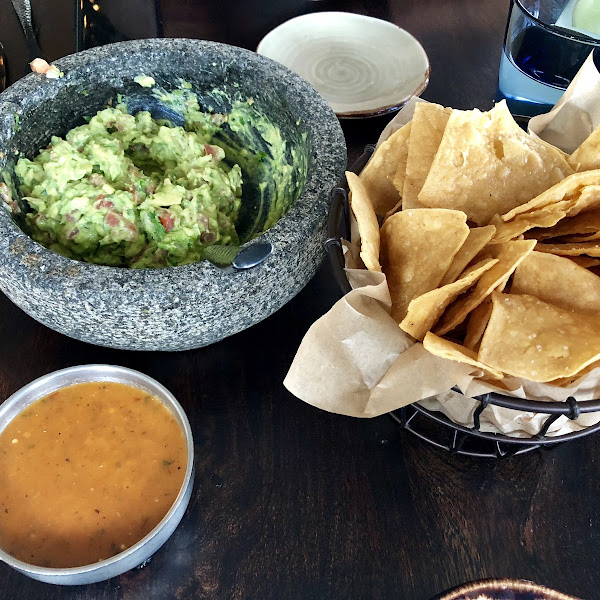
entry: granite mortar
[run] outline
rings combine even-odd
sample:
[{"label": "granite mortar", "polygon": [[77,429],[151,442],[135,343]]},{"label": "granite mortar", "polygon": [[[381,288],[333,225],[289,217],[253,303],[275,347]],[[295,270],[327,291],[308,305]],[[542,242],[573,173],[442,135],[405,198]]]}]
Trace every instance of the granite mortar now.
[{"label": "granite mortar", "polygon": [[346,148],[339,122],[327,104],[309,84],[283,66],[249,51],[219,43],[184,39],[157,39],[123,42],[78,53],[55,62],[65,76],[52,81],[39,74],[28,75],[0,94],[0,171],[10,176],[16,157],[22,153],[31,157],[55,135],[61,135],[107,104],[107,96],[126,91],[140,71],[176,88],[179,78],[192,82],[195,92],[215,88],[247,92],[274,123],[299,121],[308,138],[308,170],[304,189],[290,210],[272,227],[255,240],[272,242],[274,253],[262,264],[245,272],[219,268],[206,261],[178,267],[136,270],[95,265],[67,259],[42,247],[23,232],[8,211],[0,209],[0,289],[27,314],[52,329],[82,341],[118,349],[175,351],[203,347],[247,328],[271,315],[298,293],[312,277],[324,257],[323,243],[331,189],[338,183],[346,165]]}]

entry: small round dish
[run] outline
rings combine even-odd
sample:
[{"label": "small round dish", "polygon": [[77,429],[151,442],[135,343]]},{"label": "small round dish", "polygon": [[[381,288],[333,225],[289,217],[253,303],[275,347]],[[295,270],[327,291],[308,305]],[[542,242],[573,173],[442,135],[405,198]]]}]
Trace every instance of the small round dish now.
[{"label": "small round dish", "polygon": [[317,12],[294,18],[277,27],[265,36],[258,46],[257,53],[277,61],[289,68],[312,84],[325,99],[339,118],[363,118],[381,115],[398,110],[414,95],[420,95],[425,89],[429,80],[430,66],[428,58],[421,44],[410,34],[392,23],[363,15],[341,12]]},{"label": "small round dish", "polygon": [[153,396],[169,410],[182,431],[187,451],[187,466],[179,492],[169,510],[155,527],[139,541],[121,552],[107,559],[79,567],[55,568],[33,565],[16,558],[0,548],[0,560],[27,576],[43,582],[64,585],[80,585],[106,580],[121,574],[141,564],[152,556],[169,538],[183,517],[191,496],[194,477],[194,450],[192,434],[189,422],[181,406],[170,392],[155,380],[137,371],[122,367],[106,365],[83,365],[56,371],[34,381],[17,391],[0,406],[0,434],[13,419],[35,401],[60,389],[74,384],[93,382],[112,382],[125,384],[141,390]]},{"label": "small round dish", "polygon": [[498,579],[489,579],[470,583],[437,597],[432,600],[578,600],[573,597],[525,580]]}]

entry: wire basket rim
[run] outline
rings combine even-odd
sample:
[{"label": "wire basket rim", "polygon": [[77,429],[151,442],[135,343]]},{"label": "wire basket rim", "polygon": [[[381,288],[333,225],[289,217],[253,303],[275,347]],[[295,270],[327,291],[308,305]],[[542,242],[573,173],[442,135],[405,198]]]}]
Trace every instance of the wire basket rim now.
[{"label": "wire basket rim", "polygon": [[[520,437],[512,436],[499,432],[484,432],[452,421],[445,413],[434,414],[439,411],[432,411],[418,404],[418,402],[411,404],[414,408],[436,422],[453,428],[465,433],[475,435],[481,438],[493,441],[502,441],[510,444],[541,445],[551,445],[565,441],[578,438],[598,430],[600,430],[600,422],[596,424],[585,427],[578,431],[571,432],[557,436],[545,436],[533,435],[530,437]],[[473,399],[478,401],[478,397]]]}]

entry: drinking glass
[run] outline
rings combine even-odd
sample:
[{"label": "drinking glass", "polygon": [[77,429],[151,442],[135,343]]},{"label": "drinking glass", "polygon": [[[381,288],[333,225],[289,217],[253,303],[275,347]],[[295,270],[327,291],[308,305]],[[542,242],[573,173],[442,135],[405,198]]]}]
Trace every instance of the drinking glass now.
[{"label": "drinking glass", "polygon": [[600,29],[597,22],[598,0],[512,0],[509,14],[500,66],[496,101],[505,98],[512,113],[528,116],[548,112],[559,99],[591,51],[600,46]]}]

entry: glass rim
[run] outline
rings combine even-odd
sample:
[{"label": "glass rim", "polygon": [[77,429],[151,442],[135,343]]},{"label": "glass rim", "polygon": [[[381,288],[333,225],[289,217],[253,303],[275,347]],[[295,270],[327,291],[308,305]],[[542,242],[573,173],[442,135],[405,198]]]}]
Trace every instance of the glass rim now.
[{"label": "glass rim", "polygon": [[516,5],[526,16],[539,25],[553,34],[563,38],[585,44],[591,47],[600,47],[600,39],[595,38],[581,33],[564,28],[556,29],[554,25],[548,24],[531,14],[527,8],[523,5],[522,0],[512,0],[512,6]]}]

